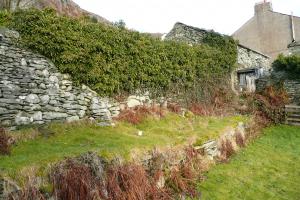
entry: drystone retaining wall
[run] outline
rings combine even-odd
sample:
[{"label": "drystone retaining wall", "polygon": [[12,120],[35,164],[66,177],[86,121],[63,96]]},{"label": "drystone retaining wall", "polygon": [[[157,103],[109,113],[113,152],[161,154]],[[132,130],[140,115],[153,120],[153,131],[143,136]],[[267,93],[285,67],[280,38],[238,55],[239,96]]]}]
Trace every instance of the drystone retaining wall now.
[{"label": "drystone retaining wall", "polygon": [[256,81],[257,92],[262,92],[266,87],[271,86],[275,83],[280,82],[283,84],[283,87],[287,93],[290,99],[290,102],[291,104],[300,105],[300,81],[298,80],[287,80],[289,79],[281,80],[281,81],[276,79],[276,77],[273,76],[269,77],[261,78],[257,80]]},{"label": "drystone retaining wall", "polygon": [[152,103],[148,93],[137,93],[137,95],[132,95],[122,102],[117,102],[108,98],[102,98],[95,92],[85,85],[79,86],[75,86],[72,82],[69,75],[61,74],[51,61],[42,56],[16,46],[14,40],[19,37],[19,33],[5,29],[1,29],[0,32],[0,126],[11,127],[33,124],[43,124],[55,121],[66,121],[70,122],[85,118],[89,118],[110,121],[113,117],[117,117],[122,109],[129,107],[133,107],[141,105],[148,105]]},{"label": "drystone retaining wall", "polygon": [[300,81],[285,80],[284,83],[284,87],[288,94],[293,105],[294,104],[300,105]]},{"label": "drystone retaining wall", "polygon": [[11,41],[11,36],[17,37],[18,33],[11,31],[4,31],[0,36],[0,125],[10,127],[31,124],[41,124],[53,121],[72,121],[81,119],[87,116],[104,120],[110,120],[112,116],[117,115],[119,111],[118,105],[111,104],[108,99],[101,98],[86,86],[76,87],[73,84],[68,75],[61,74],[51,62],[42,56],[20,48],[15,46]]}]

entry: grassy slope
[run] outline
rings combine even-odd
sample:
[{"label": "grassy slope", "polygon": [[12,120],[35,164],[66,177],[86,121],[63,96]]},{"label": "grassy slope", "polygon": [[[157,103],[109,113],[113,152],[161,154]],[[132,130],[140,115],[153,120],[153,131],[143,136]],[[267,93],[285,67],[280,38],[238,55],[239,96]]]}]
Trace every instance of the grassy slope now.
[{"label": "grassy slope", "polygon": [[[12,154],[6,157],[0,156],[0,172],[9,173],[10,176],[15,176],[18,171],[24,168],[35,166],[39,167],[58,160],[62,159],[67,156],[74,156],[89,151],[96,151],[105,156],[109,156],[119,155],[128,157],[132,150],[145,150],[154,148],[156,146],[160,147],[171,146],[184,143],[190,138],[195,136],[208,139],[216,137],[229,126],[235,126],[238,122],[246,120],[248,118],[239,116],[223,118],[194,117],[191,119],[184,118],[178,115],[173,114],[169,114],[161,120],[150,118],[136,126],[125,123],[119,123],[115,128],[107,127],[98,127],[94,125],[85,123],[65,124],[53,124],[48,128],[56,134],[49,138],[39,137],[33,140],[29,140],[22,142],[13,148]],[[14,134],[29,135],[33,130],[22,131]],[[144,131],[144,136],[141,137],[137,136],[138,129]]]},{"label": "grassy slope", "polygon": [[265,135],[258,139],[252,144],[233,158],[229,164],[219,165],[210,171],[209,171],[207,180],[200,184],[199,189],[202,192],[204,200],[253,200],[275,200],[279,199],[286,200],[300,200],[300,127],[278,126],[265,129]]}]

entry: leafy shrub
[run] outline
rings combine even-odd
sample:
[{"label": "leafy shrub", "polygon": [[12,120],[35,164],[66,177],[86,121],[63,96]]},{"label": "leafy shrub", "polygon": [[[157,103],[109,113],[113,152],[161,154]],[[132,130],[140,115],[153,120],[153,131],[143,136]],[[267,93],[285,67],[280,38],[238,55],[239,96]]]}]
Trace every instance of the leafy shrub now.
[{"label": "leafy shrub", "polygon": [[284,71],[289,73],[290,77],[298,78],[299,80],[300,70],[300,56],[298,55],[285,56],[281,54],[280,54],[277,59],[273,62],[273,68],[278,71]]},{"label": "leafy shrub", "polygon": [[176,89],[185,90],[191,89],[199,81],[206,83],[201,89],[208,85],[208,78],[212,83],[217,76],[229,78],[232,70],[236,63],[237,51],[236,44],[232,38],[228,37],[225,38],[217,33],[211,33],[205,40],[205,44],[201,45],[190,46],[187,44],[168,41],[161,41],[144,34],[122,28],[95,23],[85,18],[80,20],[73,19],[66,17],[58,16],[51,10],[40,11],[36,10],[20,11],[14,13],[0,12],[0,25],[8,27],[17,31],[21,34],[20,44],[51,59],[56,65],[62,73],[69,73],[75,83],[83,83],[89,86],[101,95],[115,95],[125,92],[134,92],[138,89],[146,89],[153,92],[158,91],[161,95],[172,89],[176,84]]},{"label": "leafy shrub", "polygon": [[4,128],[0,128],[0,154],[5,155],[9,155],[11,151],[10,147],[11,145],[10,146],[10,141],[11,137],[7,134]]}]

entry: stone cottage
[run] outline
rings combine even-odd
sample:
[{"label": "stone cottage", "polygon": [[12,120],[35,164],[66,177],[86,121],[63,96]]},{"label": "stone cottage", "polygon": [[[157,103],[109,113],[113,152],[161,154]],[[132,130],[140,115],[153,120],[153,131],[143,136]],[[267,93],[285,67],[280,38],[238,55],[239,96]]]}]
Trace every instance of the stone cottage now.
[{"label": "stone cottage", "polygon": [[255,5],[255,13],[253,17],[249,20],[232,35],[234,39],[238,40],[241,44],[250,48],[257,50],[262,53],[271,57],[271,60],[274,60],[280,53],[287,54],[288,52],[288,45],[300,39],[300,17],[280,13],[273,11],[272,4],[271,2],[264,1]]},{"label": "stone cottage", "polygon": [[[271,68],[270,63],[270,57],[258,51],[252,49],[243,45],[238,45],[238,67],[232,74],[232,86],[233,90],[238,91],[248,91],[253,92],[256,88],[255,84],[255,80],[269,73]],[[172,30],[165,36],[164,40],[172,40],[182,42],[186,42],[192,45],[195,44],[201,44],[204,37],[209,31],[209,30],[202,29],[191,26],[186,25],[178,22],[174,26]]]}]

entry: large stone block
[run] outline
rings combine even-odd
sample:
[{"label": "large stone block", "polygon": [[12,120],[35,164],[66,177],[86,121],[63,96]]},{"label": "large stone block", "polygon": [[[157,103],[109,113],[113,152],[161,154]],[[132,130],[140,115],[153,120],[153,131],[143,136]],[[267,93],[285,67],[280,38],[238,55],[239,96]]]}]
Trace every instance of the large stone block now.
[{"label": "large stone block", "polygon": [[37,94],[29,94],[26,98],[25,100],[29,103],[32,104],[36,104],[40,103],[40,99]]}]

